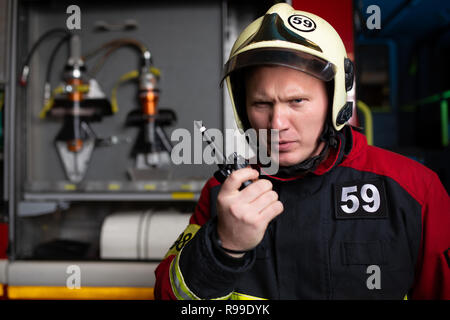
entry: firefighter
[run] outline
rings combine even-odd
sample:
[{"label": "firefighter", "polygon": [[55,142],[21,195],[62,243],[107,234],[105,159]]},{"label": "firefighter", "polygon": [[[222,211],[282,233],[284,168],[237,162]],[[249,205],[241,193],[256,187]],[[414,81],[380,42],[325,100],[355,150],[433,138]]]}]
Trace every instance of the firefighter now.
[{"label": "firefighter", "polygon": [[[353,66],[338,34],[327,22],[315,15],[294,9],[286,4],[277,4],[243,31],[234,44],[224,73],[238,126],[243,129],[279,129],[278,152],[279,172],[274,175],[262,175],[263,167],[255,166],[234,171],[222,184],[212,177],[204,186],[198,203],[186,229],[175,242],[156,270],[155,298],[160,299],[405,299],[450,299],[450,203],[449,196],[435,173],[417,162],[402,156],[367,144],[365,137],[347,123],[351,115],[352,103],[346,100],[353,83]],[[254,182],[241,190],[241,185],[248,179]]]}]

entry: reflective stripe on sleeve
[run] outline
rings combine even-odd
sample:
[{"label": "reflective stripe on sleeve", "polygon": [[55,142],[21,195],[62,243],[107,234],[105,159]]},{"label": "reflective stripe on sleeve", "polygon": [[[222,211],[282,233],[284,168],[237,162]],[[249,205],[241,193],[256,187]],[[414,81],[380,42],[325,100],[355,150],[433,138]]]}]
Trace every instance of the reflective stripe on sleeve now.
[{"label": "reflective stripe on sleeve", "polygon": [[[180,256],[184,247],[196,234],[200,228],[200,226],[195,224],[190,224],[181,234],[169,250],[165,258],[171,255],[175,255],[175,257],[170,264],[169,275],[171,287],[174,294],[178,300],[201,300],[201,298],[199,297],[190,290],[185,281],[179,265]],[[211,300],[259,300],[260,298],[241,293],[232,292],[224,296],[216,298]]]},{"label": "reflective stripe on sleeve", "polygon": [[170,267],[170,281],[172,289],[174,293],[178,300],[200,300],[200,298],[190,291],[185,283],[185,282],[179,267],[179,259],[181,252],[172,260]]},{"label": "reflective stripe on sleeve", "polygon": [[[179,254],[172,260],[169,273],[171,286],[174,293],[178,300],[202,300],[198,296],[193,293],[188,287],[185,282],[179,266],[179,260],[181,255],[182,249]],[[232,292],[222,297],[216,298],[211,300],[225,300],[229,299],[232,294]]]},{"label": "reflective stripe on sleeve", "polygon": [[230,297],[230,300],[266,300],[268,299],[258,297],[245,294],[236,292],[233,292]]}]

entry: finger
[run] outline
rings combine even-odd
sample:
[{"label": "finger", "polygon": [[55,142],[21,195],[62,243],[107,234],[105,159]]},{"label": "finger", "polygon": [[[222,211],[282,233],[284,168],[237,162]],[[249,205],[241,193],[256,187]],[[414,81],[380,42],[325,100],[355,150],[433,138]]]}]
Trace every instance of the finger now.
[{"label": "finger", "polygon": [[240,197],[245,200],[246,203],[252,202],[258,198],[260,196],[268,191],[272,190],[273,185],[272,184],[269,180],[265,179],[258,179],[241,191]]},{"label": "finger", "polygon": [[278,200],[278,195],[275,191],[271,190],[268,191],[262,194],[253,201],[250,203],[256,212],[260,213],[261,212],[267,207],[274,202]]},{"label": "finger", "polygon": [[224,192],[229,192],[238,191],[243,182],[250,180],[257,179],[259,175],[259,171],[249,168],[245,168],[233,171],[231,175],[225,180],[221,188]]},{"label": "finger", "polygon": [[275,201],[261,211],[260,216],[267,224],[277,216],[283,212],[284,210],[283,204],[279,201]]}]

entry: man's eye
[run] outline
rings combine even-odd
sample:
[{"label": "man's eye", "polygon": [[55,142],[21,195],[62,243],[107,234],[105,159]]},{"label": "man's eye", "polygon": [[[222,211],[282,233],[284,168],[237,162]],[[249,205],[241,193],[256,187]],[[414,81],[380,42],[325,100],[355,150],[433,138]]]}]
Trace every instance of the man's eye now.
[{"label": "man's eye", "polygon": [[300,98],[296,99],[294,99],[290,102],[297,104],[298,104],[304,101],[304,99]]}]

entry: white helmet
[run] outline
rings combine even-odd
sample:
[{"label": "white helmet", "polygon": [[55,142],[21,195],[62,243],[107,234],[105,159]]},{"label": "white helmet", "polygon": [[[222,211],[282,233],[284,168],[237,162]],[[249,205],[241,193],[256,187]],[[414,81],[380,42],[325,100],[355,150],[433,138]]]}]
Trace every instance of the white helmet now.
[{"label": "white helmet", "polygon": [[348,59],[344,45],[340,37],[333,27],[323,19],[311,13],[294,10],[289,4],[281,3],[271,7],[265,15],[252,22],[240,35],[234,44],[227,62],[224,67],[223,77],[227,84],[238,128],[245,129],[249,126],[245,106],[245,92],[243,86],[243,76],[238,72],[247,67],[261,65],[280,65],[300,70],[326,82],[333,81],[331,111],[332,126],[339,131],[352,116],[352,102],[347,102],[347,93],[353,86],[353,63]]}]

